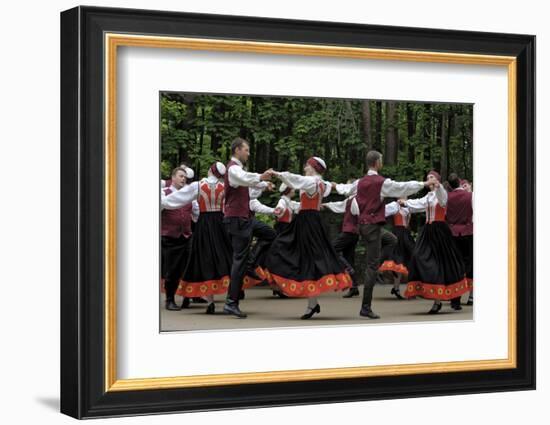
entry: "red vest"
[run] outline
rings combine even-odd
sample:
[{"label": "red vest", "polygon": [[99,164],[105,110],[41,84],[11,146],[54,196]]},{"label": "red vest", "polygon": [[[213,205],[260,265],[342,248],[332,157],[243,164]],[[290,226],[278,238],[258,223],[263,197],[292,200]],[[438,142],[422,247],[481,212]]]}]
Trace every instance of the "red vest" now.
[{"label": "red vest", "polygon": [[452,232],[453,236],[460,236],[473,235],[473,223],[472,219],[473,215],[472,202],[472,193],[465,190],[452,190],[448,195],[448,199],[446,207],[446,220]]},{"label": "red vest", "polygon": [[222,211],[224,198],[224,185],[221,181],[213,184],[208,183],[207,181],[202,181],[199,186],[199,193],[198,200],[199,208],[200,212]]},{"label": "red vest", "polygon": [[311,210],[315,210],[319,212],[322,201],[325,188],[325,184],[320,180],[317,185],[317,191],[312,195],[307,194],[305,191],[301,191],[300,196],[300,211]]},{"label": "red vest", "polygon": [[231,160],[227,163],[224,179],[225,200],[224,211],[224,215],[227,217],[237,217],[248,218],[250,217],[249,202],[249,188],[244,186],[240,186],[236,188],[230,186],[229,181],[229,171],[231,166],[240,166],[235,162]]},{"label": "red vest", "polygon": [[342,232],[347,233],[351,233],[358,234],[358,216],[353,215],[351,212],[351,208],[352,202],[355,197],[351,197],[347,199],[345,209],[343,220],[342,228]]},{"label": "red vest", "polygon": [[386,178],[376,174],[372,175],[366,175],[360,179],[357,185],[357,193],[356,197],[360,212],[359,219],[359,224],[376,224],[385,223],[385,205],[381,198],[381,188]]},{"label": "red vest", "polygon": [[[192,205],[191,203],[181,208],[172,210],[164,209],[161,213],[161,235],[174,238],[178,238],[182,235],[187,238],[191,236],[192,232],[191,230],[192,214]],[[173,191],[169,188],[164,188],[165,195],[169,195]]]},{"label": "red vest", "polygon": [[290,207],[286,206],[285,206],[283,214],[279,217],[277,217],[277,221],[280,222],[285,223],[289,223],[292,221],[293,213],[292,209]]},{"label": "red vest", "polygon": [[394,222],[394,226],[399,227],[403,227],[407,228],[409,224],[410,216],[410,214],[403,215],[399,210],[393,217]]}]

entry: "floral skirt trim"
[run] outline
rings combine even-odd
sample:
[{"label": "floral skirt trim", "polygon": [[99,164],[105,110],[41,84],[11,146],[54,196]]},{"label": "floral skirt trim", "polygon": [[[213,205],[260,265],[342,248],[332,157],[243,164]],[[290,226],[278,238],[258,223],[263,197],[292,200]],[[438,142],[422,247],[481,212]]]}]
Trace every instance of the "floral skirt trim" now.
[{"label": "floral skirt trim", "polygon": [[410,297],[419,296],[426,299],[451,300],[453,298],[458,297],[470,291],[473,287],[473,282],[470,282],[465,278],[452,284],[437,284],[414,281],[408,282],[405,294],[406,297]]},{"label": "floral skirt trim", "polygon": [[397,263],[392,260],[387,260],[382,263],[378,270],[381,272],[386,271],[391,271],[405,275],[408,275],[408,271],[407,267],[402,264]]},{"label": "floral skirt trim", "polygon": [[350,276],[347,272],[335,274],[329,274],[324,276],[317,280],[310,280],[298,281],[273,274],[266,270],[269,283],[275,284],[279,288],[281,292],[290,297],[315,297],[325,292],[343,290],[352,286],[352,280]]},{"label": "floral skirt trim", "polygon": [[[219,279],[197,282],[188,282],[180,279],[176,295],[192,298],[193,297],[201,297],[209,295],[219,295],[227,293],[230,283],[230,276],[226,275]],[[255,270],[262,280],[255,279],[246,275],[243,280],[243,290],[254,286],[262,282],[266,277],[264,270],[258,266]],[[165,293],[164,283],[164,279],[161,279],[161,293]]]}]

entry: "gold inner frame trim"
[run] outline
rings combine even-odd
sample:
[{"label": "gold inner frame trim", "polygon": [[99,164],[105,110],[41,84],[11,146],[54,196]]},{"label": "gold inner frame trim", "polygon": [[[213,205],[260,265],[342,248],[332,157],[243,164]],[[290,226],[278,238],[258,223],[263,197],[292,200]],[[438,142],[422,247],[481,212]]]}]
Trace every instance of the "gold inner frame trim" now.
[{"label": "gold inner frame trim", "polygon": [[[516,58],[512,56],[503,56],[403,50],[362,48],[320,45],[171,37],[106,33],[104,38],[105,56],[105,141],[105,283],[105,366],[104,373],[105,391],[127,391],[244,384],[385,376],[491,370],[515,368],[517,364],[516,279],[517,240],[516,227],[516,160],[517,135],[516,130]],[[131,47],[162,48],[271,54],[332,57],[363,59],[496,66],[506,67],[508,74],[508,289],[508,357],[504,359],[351,367],[281,371],[145,378],[141,379],[117,379],[116,298],[116,188],[117,58],[117,49],[122,46]]]}]

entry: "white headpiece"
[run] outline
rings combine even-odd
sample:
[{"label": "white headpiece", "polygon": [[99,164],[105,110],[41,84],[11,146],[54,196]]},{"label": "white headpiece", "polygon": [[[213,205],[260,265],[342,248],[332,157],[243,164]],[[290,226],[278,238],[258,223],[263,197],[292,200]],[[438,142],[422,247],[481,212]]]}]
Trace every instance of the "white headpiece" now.
[{"label": "white headpiece", "polygon": [[189,179],[193,179],[194,177],[194,172],[191,168],[187,166],[182,164],[180,167],[181,168],[184,170],[186,178]]}]

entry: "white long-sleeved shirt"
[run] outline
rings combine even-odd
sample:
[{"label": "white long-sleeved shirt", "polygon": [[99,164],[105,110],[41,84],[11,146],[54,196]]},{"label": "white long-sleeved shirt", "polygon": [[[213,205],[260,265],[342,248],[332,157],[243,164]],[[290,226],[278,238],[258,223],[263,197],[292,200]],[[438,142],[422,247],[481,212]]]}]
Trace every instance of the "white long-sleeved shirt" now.
[{"label": "white long-sleeved shirt", "polygon": [[[398,202],[394,201],[385,205],[385,218],[396,214],[399,210],[399,206]],[[352,199],[352,203],[350,209],[351,214],[355,216],[361,215],[357,201],[355,197],[352,198],[346,198],[346,200],[339,202],[343,202],[349,199]],[[341,212],[345,212],[345,203],[344,208]],[[332,203],[337,205],[337,202]],[[333,210],[335,212],[339,212],[334,210]]]},{"label": "white long-sleeved shirt", "polygon": [[250,211],[257,213],[272,215],[274,214],[274,208],[267,206],[266,205],[261,203],[258,199],[250,199],[249,203],[249,207]]},{"label": "white long-sleeved shirt", "polygon": [[294,214],[299,212],[300,208],[300,203],[292,200],[286,195],[283,195],[279,200],[275,208],[276,209],[280,209],[281,211],[281,217],[287,207],[288,208],[294,213]]},{"label": "white long-sleeved shirt", "polygon": [[[279,172],[278,176],[282,182],[283,182],[288,186],[294,189],[306,192],[310,196],[314,194],[318,189],[319,184],[322,180],[319,175],[309,176],[305,176],[297,174],[291,173],[286,171],[284,172]],[[321,197],[325,197],[330,194],[330,190],[326,186],[331,187],[330,183],[325,183],[325,190]]]},{"label": "white long-sleeved shirt", "polygon": [[236,188],[240,186],[252,187],[258,185],[260,182],[260,174],[246,171],[243,169],[243,165],[237,158],[233,157],[230,159],[238,165],[232,166],[227,170],[229,183],[232,187]]},{"label": "white long-sleeved shirt", "polygon": [[411,213],[424,212],[429,208],[435,208],[435,205],[438,204],[443,207],[446,207],[448,195],[444,187],[440,184],[438,188],[430,192],[423,197],[418,199],[410,199],[406,201],[406,205]]},{"label": "white long-sleeved shirt", "polygon": [[[386,178],[382,185],[380,195],[381,193],[381,201],[386,197],[400,198],[411,195],[419,191],[424,187],[424,183],[419,181],[397,182],[388,178]],[[360,179],[358,179],[353,182],[348,184],[336,184],[336,192],[341,195],[350,196],[357,193],[357,186]],[[373,170],[368,170],[367,175],[377,175],[378,173]]]},{"label": "white long-sleeved shirt", "polygon": [[213,184],[217,183],[219,180],[215,175],[209,175],[209,176],[199,181],[192,182],[184,186],[180,189],[174,191],[167,196],[161,188],[161,209],[178,209],[192,202],[197,199],[199,192],[199,187],[202,182]]}]

